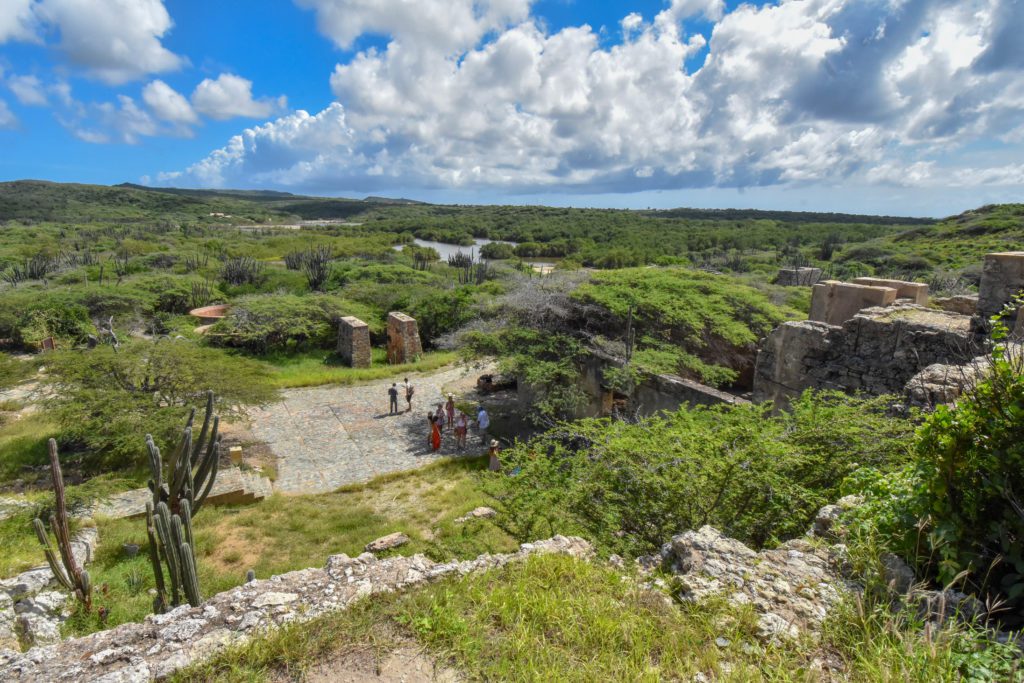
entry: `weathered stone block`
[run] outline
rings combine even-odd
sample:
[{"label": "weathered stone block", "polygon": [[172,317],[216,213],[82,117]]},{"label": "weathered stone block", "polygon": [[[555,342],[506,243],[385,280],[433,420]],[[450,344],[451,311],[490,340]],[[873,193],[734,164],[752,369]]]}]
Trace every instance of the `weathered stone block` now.
[{"label": "weathered stone block", "polygon": [[422,353],[422,347],[416,320],[408,315],[398,312],[391,312],[388,316],[388,324],[387,331],[388,337],[387,356],[390,364],[400,364],[414,362]]},{"label": "weathered stone block", "polygon": [[1024,252],[1004,252],[985,255],[982,275],[979,287],[977,313],[986,319],[1002,311],[1003,307],[1024,289]]},{"label": "weathered stone block", "polygon": [[815,380],[806,373],[806,366],[817,358],[822,357],[829,344],[829,327],[821,322],[807,321],[793,321],[784,323],[774,329],[764,341],[757,357],[754,376],[753,397],[754,402],[774,401],[777,407],[785,407],[790,397],[798,395],[805,389],[815,385]]},{"label": "weathered stone block", "polygon": [[971,295],[956,295],[948,297],[931,299],[931,304],[943,310],[964,315],[972,316],[977,312],[978,297],[975,293]]},{"label": "weathered stone block", "polygon": [[853,280],[853,284],[863,285],[877,287],[887,287],[895,289],[897,293],[895,298],[902,299],[910,299],[913,304],[924,305],[928,303],[929,286],[924,283],[868,277],[858,277]]},{"label": "weathered stone block", "polygon": [[371,366],[371,349],[368,325],[359,319],[351,316],[347,316],[340,319],[338,337],[337,354],[351,367],[364,368]]},{"label": "weathered stone block", "polygon": [[891,287],[870,286],[829,280],[813,286],[809,320],[823,322],[832,325],[841,325],[865,308],[892,305],[897,297],[897,290]]},{"label": "weathered stone block", "polygon": [[775,284],[786,286],[810,286],[815,284],[821,279],[822,271],[820,268],[808,267],[802,267],[798,268],[784,268],[779,270],[775,279]]}]

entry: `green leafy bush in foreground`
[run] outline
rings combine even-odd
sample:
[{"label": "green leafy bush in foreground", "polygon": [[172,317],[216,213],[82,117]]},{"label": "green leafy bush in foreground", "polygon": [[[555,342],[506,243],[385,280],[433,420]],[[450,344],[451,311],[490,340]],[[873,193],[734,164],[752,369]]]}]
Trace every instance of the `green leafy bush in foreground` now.
[{"label": "green leafy bush in foreground", "polygon": [[1015,625],[1024,624],[1024,373],[1024,360],[1001,344],[995,347],[988,377],[953,406],[939,406],[918,431],[913,462],[895,474],[869,470],[859,472],[843,485],[845,490],[864,494],[867,501],[858,513],[857,531],[875,537],[918,566],[919,572],[945,585],[956,583],[967,591],[977,593],[999,607],[996,615]]},{"label": "green leafy bush in foreground", "polygon": [[793,412],[772,417],[767,406],[698,407],[632,424],[601,419],[565,424],[501,454],[505,473],[489,479],[489,490],[503,509],[498,518],[519,541],[562,533],[577,533],[593,540],[606,549],[629,554],[650,553],[675,534],[708,524],[757,547],[804,533],[818,508],[835,500],[841,480],[860,466],[870,465],[888,471],[908,461],[911,423],[884,415],[885,399],[857,399],[834,393],[806,393],[793,403]]}]

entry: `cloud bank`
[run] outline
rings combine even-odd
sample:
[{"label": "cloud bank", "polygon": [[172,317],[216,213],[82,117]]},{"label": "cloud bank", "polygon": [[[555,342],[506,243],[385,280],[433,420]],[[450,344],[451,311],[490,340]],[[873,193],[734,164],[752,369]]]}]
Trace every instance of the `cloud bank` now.
[{"label": "cloud bank", "polygon": [[[524,0],[428,0],[412,4],[399,0],[295,0],[315,13],[318,27],[339,48],[350,49],[361,35],[386,36],[386,47],[361,50],[329,74],[336,101],[315,115],[300,110],[248,129],[187,169],[162,174],[162,181],[207,186],[275,185],[311,189],[484,188],[512,192],[616,192],[705,187],[746,187],[856,181],[921,186],[951,184],[1013,184],[1021,182],[1021,166],[996,164],[976,170],[957,161],[972,145],[998,143],[1020,150],[1024,143],[1024,3],[1014,0],[788,0],[765,6],[742,5],[727,14],[721,0],[675,0],[650,20],[634,13],[621,19],[619,40],[609,41],[602,30],[585,25],[549,32]],[[230,101],[249,106],[251,89],[218,99],[214,81],[209,98],[193,96],[193,107],[212,116]],[[708,36],[686,29],[692,17],[713,22]]]}]

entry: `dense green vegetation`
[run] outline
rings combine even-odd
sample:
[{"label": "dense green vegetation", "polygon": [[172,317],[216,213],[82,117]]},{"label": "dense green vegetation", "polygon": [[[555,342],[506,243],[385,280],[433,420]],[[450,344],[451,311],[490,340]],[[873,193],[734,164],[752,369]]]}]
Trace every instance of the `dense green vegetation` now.
[{"label": "dense green vegetation", "polygon": [[488,489],[502,508],[501,525],[519,540],[569,533],[592,539],[607,551],[633,556],[656,551],[672,534],[709,524],[756,547],[803,534],[818,509],[838,497],[839,484],[859,467],[870,466],[888,473],[909,459],[908,438],[914,427],[905,419],[886,417],[884,400],[865,401],[836,394],[807,394],[793,404],[792,412],[772,417],[766,406],[700,407],[631,423],[601,419],[564,424],[503,454],[506,467],[517,472],[515,477],[492,477]]},{"label": "dense green vegetation", "polygon": [[[836,613],[821,642],[725,652],[711,644],[723,633],[736,642],[750,641],[751,614],[718,603],[680,609],[603,567],[546,557],[484,577],[471,577],[320,620],[299,639],[290,630],[222,658],[195,674],[258,679],[328,651],[331,634],[366,635],[383,624],[481,679],[691,678],[697,671],[739,679],[811,680],[810,662],[821,649],[841,657],[852,680],[985,680],[984,670],[1008,675],[1008,655],[975,625],[926,630],[913,614],[889,611],[893,599],[869,569],[886,550],[903,555],[934,585],[954,583],[1000,607],[995,616],[1012,626],[1024,603],[1022,502],[1024,391],[1020,360],[997,348],[991,378],[955,406],[926,416],[893,417],[890,400],[807,393],[779,416],[757,406],[695,408],[643,419],[624,411],[607,418],[576,420],[590,399],[578,382],[599,359],[601,390],[625,395],[647,373],[672,373],[739,393],[747,388],[757,341],[780,322],[804,315],[808,290],[769,284],[781,266],[818,265],[830,276],[901,275],[927,280],[941,293],[976,287],[982,253],[1024,246],[1024,205],[986,207],[945,221],[781,212],[436,206],[403,201],[328,199],[269,192],[163,190],[25,182],[0,185],[0,343],[0,389],[33,379],[43,390],[40,412],[21,412],[19,400],[0,404],[0,488],[21,492],[30,507],[0,522],[0,575],[24,569],[41,559],[27,521],[52,503],[39,476],[46,461],[45,439],[56,436],[66,459],[73,505],[143,483],[142,436],[150,432],[165,452],[176,438],[184,414],[212,388],[226,420],[247,406],[274,400],[282,388],[356,382],[441,367],[461,357],[497,359],[500,370],[516,376],[529,419],[545,432],[502,453],[503,473],[484,473],[481,461],[454,462],[322,496],[276,497],[250,509],[208,509],[195,525],[202,583],[208,593],[239,584],[249,567],[262,576],[321,563],[330,552],[356,553],[370,539],[398,529],[410,533],[411,548],[439,559],[514,548],[514,542],[573,532],[592,539],[602,554],[645,555],[682,530],[710,524],[754,546],[770,546],[803,533],[817,509],[849,491],[865,495],[850,540],[851,558],[870,588],[864,602]],[[139,520],[100,521],[102,544],[93,568],[106,614],[77,612],[66,628],[77,633],[141,618],[150,608],[148,560],[123,556],[121,543],[146,543]],[[416,362],[396,367],[382,364],[386,315],[396,309],[416,317],[426,352]],[[350,314],[369,323],[375,367],[348,369],[334,355],[339,318]],[[413,239],[471,246],[478,237],[508,241],[482,247],[488,265],[445,260]],[[500,509],[496,521],[454,525],[454,517],[484,502]],[[228,315],[203,331],[189,310],[212,304],[229,304]],[[557,261],[554,274],[539,276],[524,258]],[[59,350],[25,360],[12,355],[35,353],[49,336]]]}]

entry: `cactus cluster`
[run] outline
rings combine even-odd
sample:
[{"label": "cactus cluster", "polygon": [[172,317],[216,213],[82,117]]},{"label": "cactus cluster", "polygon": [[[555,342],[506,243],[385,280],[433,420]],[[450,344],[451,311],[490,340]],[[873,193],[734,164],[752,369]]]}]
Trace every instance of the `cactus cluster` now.
[{"label": "cactus cluster", "polygon": [[[154,611],[161,614],[169,607],[178,606],[184,597],[191,606],[199,606],[202,601],[199,585],[191,521],[192,517],[189,501],[181,500],[180,514],[172,514],[166,503],[160,501],[155,508],[151,502],[146,503],[146,520],[150,559],[153,567],[157,593],[154,603]],[[170,585],[170,602],[163,570],[165,565]]]},{"label": "cactus cluster", "polygon": [[[219,417],[213,414],[214,394],[208,390],[203,424],[197,438],[192,437],[195,408],[191,411],[165,480],[161,454],[151,435],[145,435],[152,476],[148,484],[154,499],[146,504],[146,519],[150,558],[153,569],[157,592],[153,610],[160,613],[181,603],[182,597],[195,607],[201,603],[191,521],[215,483],[220,453]],[[169,597],[164,574],[165,566],[170,586]]]},{"label": "cactus cluster", "polygon": [[59,583],[74,594],[87,610],[91,608],[91,581],[87,571],[79,567],[72,551],[70,534],[68,525],[64,484],[58,454],[56,441],[51,438],[48,443],[51,471],[56,502],[54,512],[50,517],[50,525],[55,535],[59,554],[59,559],[52,546],[43,522],[38,518],[33,519],[33,525],[51,570]]},{"label": "cactus cluster", "polygon": [[168,506],[172,514],[180,514],[182,501],[188,501],[191,513],[196,515],[213,486],[217,474],[220,448],[219,417],[213,414],[214,404],[214,393],[207,390],[204,421],[198,437],[193,437],[194,407],[191,411],[178,446],[171,460],[168,476],[164,480],[164,467],[161,453],[150,434],[145,435],[152,477],[147,483],[153,495],[154,508],[162,502]]}]

